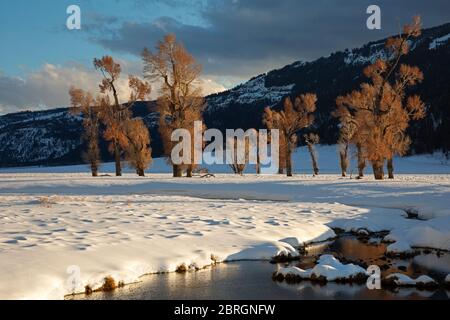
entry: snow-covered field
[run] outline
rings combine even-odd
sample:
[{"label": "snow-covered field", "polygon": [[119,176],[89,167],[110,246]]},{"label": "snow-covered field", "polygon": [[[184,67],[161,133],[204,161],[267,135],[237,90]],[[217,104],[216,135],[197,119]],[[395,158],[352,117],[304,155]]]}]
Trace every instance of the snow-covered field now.
[{"label": "snow-covered field", "polygon": [[[398,175],[395,181],[376,182],[369,175],[364,181],[339,177],[334,146],[319,149],[320,165],[326,174],[315,177],[307,174],[309,159],[303,150],[296,155],[296,171],[302,173],[292,178],[276,175],[257,176],[250,173],[242,177],[221,173],[212,178],[172,179],[168,173],[150,173],[145,179],[129,173],[117,178],[112,176],[90,177],[85,166],[42,168],[5,169],[0,171],[0,298],[10,299],[27,298],[61,298],[72,291],[84,291],[84,285],[99,287],[105,276],[110,275],[117,281],[132,282],[144,274],[163,271],[173,271],[179,266],[203,267],[215,262],[246,259],[268,259],[281,253],[297,255],[296,246],[302,243],[320,241],[334,236],[333,227],[350,230],[390,231],[389,239],[395,241],[390,247],[392,251],[410,250],[412,246],[429,247],[450,250],[450,167],[437,157],[425,156],[396,160],[398,172],[410,173]],[[424,220],[406,220],[405,209],[417,211]],[[156,160],[155,167],[149,172],[169,170],[162,160]],[[110,172],[111,164],[106,164],[103,172]],[[79,281],[73,281],[79,269]]]}]

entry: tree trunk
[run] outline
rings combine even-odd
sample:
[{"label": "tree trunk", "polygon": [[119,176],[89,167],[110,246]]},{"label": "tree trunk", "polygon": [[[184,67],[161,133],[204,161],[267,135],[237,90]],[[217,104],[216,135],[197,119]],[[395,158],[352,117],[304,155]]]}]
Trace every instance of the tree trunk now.
[{"label": "tree trunk", "polygon": [[91,163],[91,172],[93,177],[97,177],[98,175],[98,167],[96,163]]},{"label": "tree trunk", "polygon": [[292,167],[291,150],[290,146],[287,146],[286,151],[286,172],[288,177],[292,177]]},{"label": "tree trunk", "polygon": [[309,144],[308,145],[308,149],[311,157],[313,169],[314,175],[318,175],[319,174],[319,170],[316,157],[315,151],[313,145]]},{"label": "tree trunk", "polygon": [[348,145],[347,145],[339,151],[340,158],[340,162],[342,177],[346,177],[346,175],[348,167]]},{"label": "tree trunk", "polygon": [[392,158],[387,160],[387,166],[389,179],[394,179],[394,167],[393,160]]},{"label": "tree trunk", "polygon": [[256,172],[258,175],[261,174],[261,167],[260,162],[259,151],[258,149],[257,156],[256,171]]},{"label": "tree trunk", "polygon": [[121,162],[120,149],[119,144],[116,142],[114,142],[114,148],[115,166],[116,176],[122,176]]},{"label": "tree trunk", "polygon": [[383,180],[384,178],[384,162],[383,160],[380,160],[372,162],[374,176],[376,180]]},{"label": "tree trunk", "polygon": [[180,165],[173,165],[173,177],[182,177],[182,169]]},{"label": "tree trunk", "polygon": [[361,144],[357,144],[357,150],[358,166],[358,170],[359,176],[357,177],[361,178],[364,177],[364,172],[366,165],[365,157],[364,157]]},{"label": "tree trunk", "polygon": [[279,164],[278,173],[279,174],[284,174],[286,167],[286,153],[287,153],[286,149],[282,148],[280,148],[279,151],[279,161],[278,166]]},{"label": "tree trunk", "polygon": [[192,178],[193,174],[193,166],[191,165],[189,165],[187,169],[187,173],[186,176],[190,178]]},{"label": "tree trunk", "polygon": [[137,169],[137,174],[142,177],[144,177],[145,176],[144,169],[140,168]]}]

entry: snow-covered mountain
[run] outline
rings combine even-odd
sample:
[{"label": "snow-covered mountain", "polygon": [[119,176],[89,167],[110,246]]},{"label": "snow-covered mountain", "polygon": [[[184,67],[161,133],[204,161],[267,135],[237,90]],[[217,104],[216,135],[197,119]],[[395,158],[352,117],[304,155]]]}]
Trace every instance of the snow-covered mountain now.
[{"label": "snow-covered mountain", "polygon": [[[315,92],[319,99],[314,130],[320,134],[323,143],[336,143],[338,133],[336,120],[330,116],[335,107],[335,100],[337,96],[347,93],[356,88],[365,80],[362,70],[365,66],[384,56],[384,45],[386,38],[352,50],[336,52],[311,62],[298,61],[284,67],[258,76],[235,88],[209,97],[205,118],[209,127],[217,127],[223,129],[227,127],[262,127],[261,116],[265,106],[281,107],[283,98],[288,95],[294,96],[307,92]],[[424,73],[425,81],[413,90],[420,94],[427,105],[428,113],[427,118],[413,125],[410,132],[414,140],[413,150],[417,152],[429,152],[441,148],[450,149],[450,143],[447,138],[450,134],[450,23],[423,30],[422,35],[410,43],[412,52],[404,59],[405,63],[419,66]]]},{"label": "snow-covered mountain", "polygon": [[[310,62],[298,61],[284,67],[258,76],[230,90],[207,97],[207,108],[204,115],[206,125],[210,128],[262,128],[261,118],[264,107],[269,106],[280,107],[284,97],[307,92],[315,92],[319,98],[315,124],[313,130],[319,133],[322,143],[335,143],[338,135],[337,122],[330,116],[335,107],[335,100],[338,95],[345,94],[356,88],[364,79],[361,71],[366,65],[383,56],[384,39],[369,43],[359,48],[334,53]],[[80,138],[82,131],[80,118],[69,114],[67,109],[55,109],[46,111],[16,113],[0,117],[0,166],[8,166],[46,164],[64,164],[81,162],[81,152],[84,147]],[[414,141],[413,151],[422,153],[441,149],[450,150],[450,56],[450,23],[437,27],[423,30],[422,36],[410,43],[412,51],[405,59],[406,63],[419,66],[425,74],[425,81],[414,90],[421,95],[427,105],[428,113],[426,119],[416,123],[409,129]],[[153,152],[156,157],[161,154],[161,142],[157,132],[157,115],[153,112],[148,103],[140,103],[134,109],[135,115],[142,116],[151,130]],[[109,161],[110,157],[103,141],[102,146],[102,158]]]}]

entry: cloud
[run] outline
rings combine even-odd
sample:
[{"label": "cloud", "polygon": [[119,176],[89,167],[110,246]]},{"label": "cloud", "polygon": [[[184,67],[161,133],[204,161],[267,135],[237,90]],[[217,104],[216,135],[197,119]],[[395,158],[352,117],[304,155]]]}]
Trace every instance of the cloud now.
[{"label": "cloud", "polygon": [[[73,86],[94,92],[98,92],[97,88],[101,78],[98,73],[79,64],[69,63],[63,66],[59,66],[46,63],[39,70],[29,73],[25,78],[8,76],[0,73],[0,114],[4,114],[13,112],[61,107],[65,107],[69,105],[69,97],[68,92],[70,87]],[[128,81],[128,74],[140,74],[142,69],[139,63],[121,60],[119,60],[123,71],[122,75],[117,84],[118,91],[122,101],[124,103],[129,96]],[[207,94],[225,90],[224,87],[216,83],[213,79],[204,78],[200,81],[203,88],[203,92]],[[158,85],[154,84],[152,99],[157,93],[157,89]]]},{"label": "cloud", "polygon": [[[244,79],[297,60],[312,60],[336,51],[354,47],[398,32],[400,25],[409,21],[414,14],[422,14],[426,26],[435,25],[448,22],[449,0],[435,0],[432,5],[421,0],[386,0],[376,1],[382,10],[382,31],[369,31],[366,27],[366,10],[369,5],[373,4],[373,0],[349,0],[337,2],[333,0],[300,1],[296,0],[248,0],[244,1],[232,0],[219,0],[217,1],[203,1],[201,6],[197,4],[202,23],[194,25],[184,23],[172,17],[161,17],[149,22],[124,22],[107,33],[96,34],[92,40],[108,49],[118,52],[139,55],[145,45],[151,48],[165,33],[173,32],[199,60],[204,66],[205,74],[222,77],[233,77]],[[183,5],[184,1],[168,0],[157,0],[156,2],[174,6]]]},{"label": "cloud", "polygon": [[[93,90],[98,87],[100,76],[81,66],[58,66],[51,64],[44,64],[40,70],[29,73],[25,78],[5,76],[0,76],[0,112],[5,113],[27,110],[42,109],[69,106],[69,101],[68,90],[72,86]],[[126,92],[126,79],[122,79],[119,84],[120,92]]]}]

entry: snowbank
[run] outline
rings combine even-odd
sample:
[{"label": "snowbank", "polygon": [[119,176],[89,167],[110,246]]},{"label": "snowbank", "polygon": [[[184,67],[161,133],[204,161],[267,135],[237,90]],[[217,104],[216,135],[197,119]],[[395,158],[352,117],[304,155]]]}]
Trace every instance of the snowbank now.
[{"label": "snowbank", "polygon": [[367,276],[366,270],[359,266],[352,264],[343,264],[332,255],[322,255],[315,266],[311,269],[306,270],[296,267],[281,268],[275,273],[275,277],[279,277],[289,279],[299,279],[297,280],[308,279],[326,281],[343,281],[362,278]]},{"label": "snowbank", "polygon": [[[395,181],[352,180],[335,175],[282,177],[277,175],[257,176],[218,175],[214,178],[174,179],[164,174],[154,174],[144,178],[126,174],[122,177],[90,177],[88,173],[0,173],[0,298],[10,299],[31,298],[60,298],[73,291],[82,291],[85,285],[100,286],[104,277],[110,274],[116,281],[133,282],[146,273],[174,271],[182,264],[201,267],[222,261],[253,259],[270,259],[276,255],[295,256],[299,245],[328,239],[336,236],[331,228],[340,228],[348,231],[365,229],[371,232],[385,230],[390,232],[386,240],[394,241],[392,248],[398,251],[418,246],[450,250],[450,175],[398,175]],[[334,270],[344,271],[328,260],[328,267],[319,267],[316,273],[332,279]],[[406,219],[405,208],[415,208],[423,220]]]},{"label": "snowbank", "polygon": [[364,228],[372,232],[389,231],[389,233],[383,240],[387,242],[394,242],[387,247],[387,252],[393,254],[398,254],[403,253],[408,254],[413,252],[413,247],[450,250],[450,216],[439,217],[428,220],[406,219],[406,213],[396,210],[374,208],[368,209],[366,213],[356,217],[342,219],[338,219],[328,224],[332,228],[338,228],[350,232],[357,232],[358,229]]},{"label": "snowbank", "polygon": [[[323,210],[321,206],[306,204],[299,207],[284,203],[231,200],[210,200],[178,196],[133,195],[113,196],[19,196],[1,196],[0,229],[0,298],[9,299],[59,299],[70,292],[83,292],[85,284],[95,289],[100,287],[105,276],[111,275],[117,282],[122,281],[126,283],[135,282],[144,274],[174,271],[182,264],[199,268],[223,261],[244,260],[269,260],[276,256],[293,257],[298,255],[297,247],[293,245],[335,237],[334,232],[325,225],[326,218],[318,216],[311,220],[309,214],[302,216],[298,211]],[[337,214],[344,215],[348,207],[336,204],[333,209]]]},{"label": "snowbank", "polygon": [[401,286],[412,287],[416,286],[419,287],[430,287],[435,286],[438,284],[435,280],[428,276],[424,275],[422,275],[415,279],[413,279],[406,275],[399,273],[394,273],[387,276],[386,279],[388,282],[390,281],[397,286]]}]

